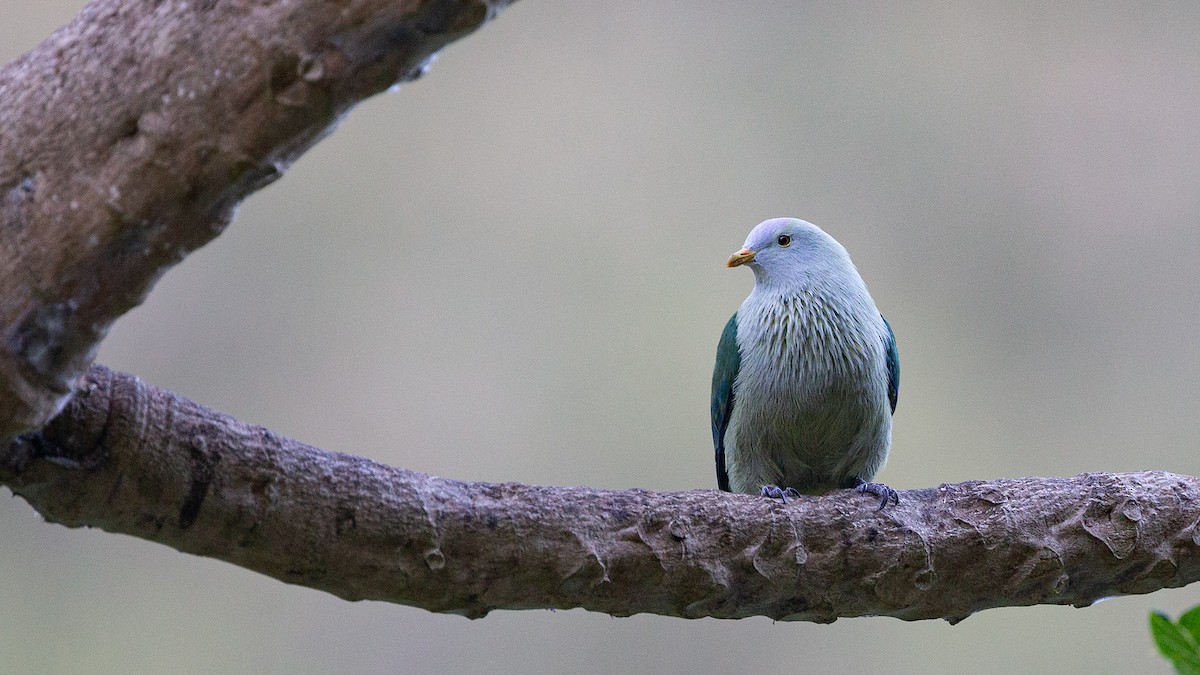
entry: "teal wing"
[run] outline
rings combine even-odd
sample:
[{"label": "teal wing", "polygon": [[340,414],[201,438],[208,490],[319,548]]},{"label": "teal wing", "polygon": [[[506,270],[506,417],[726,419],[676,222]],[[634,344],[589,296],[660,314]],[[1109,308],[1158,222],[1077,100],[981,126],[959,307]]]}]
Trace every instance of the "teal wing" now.
[{"label": "teal wing", "polygon": [[898,397],[900,370],[899,357],[894,332],[885,317],[884,322],[887,329],[887,335],[885,339],[886,359],[886,364],[888,375],[888,396],[892,414],[894,414],[897,405]]},{"label": "teal wing", "polygon": [[718,485],[721,490],[730,491],[729,479],[725,459],[724,437],[730,421],[735,398],[734,386],[740,365],[740,353],[737,343],[737,317],[736,312],[723,329],[718,346],[712,384],[711,416],[713,437],[715,449],[715,461]]}]

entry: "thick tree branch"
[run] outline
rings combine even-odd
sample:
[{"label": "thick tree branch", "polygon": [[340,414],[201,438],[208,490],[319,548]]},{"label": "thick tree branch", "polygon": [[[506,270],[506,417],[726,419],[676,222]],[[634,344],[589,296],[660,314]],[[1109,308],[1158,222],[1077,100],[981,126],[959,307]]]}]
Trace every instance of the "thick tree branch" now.
[{"label": "thick tree branch", "polygon": [[680,617],[764,615],[780,619],[827,621],[846,616],[887,615],[910,620],[941,617],[956,621],[984,608],[1045,603],[1086,605],[1101,597],[1181,586],[1200,579],[1200,479],[1166,473],[1087,474],[1071,479],[1030,478],[967,483],[902,492],[900,505],[879,513],[876,500],[845,491],[783,505],[761,498],[706,491],[663,493],[462,482],[442,479],[314,448],[241,422],[125,375],[96,366],[88,372],[87,386],[51,425],[0,450],[0,480],[52,521],[130,534],[195,554],[218,558],[288,582],[328,591],[343,598],[384,600],[479,618],[492,609],[579,607],[619,615],[647,612]]},{"label": "thick tree branch", "polygon": [[0,332],[0,439],[43,425],[64,404],[74,382],[91,363],[98,343],[116,318],[139,302],[165,270],[223,231],[236,205],[247,195],[276,179],[291,161],[321,137],[355,103],[400,81],[418,77],[433,52],[482,24],[510,0],[339,0],[143,2],[92,0],[75,19],[36,48],[0,69]]},{"label": "thick tree branch", "polygon": [[[466,483],[396,469],[287,440],[102,367],[91,368],[83,390],[47,428],[0,445],[0,480],[52,521],[127,533],[351,599],[380,599],[475,617],[497,608],[578,607],[620,615],[647,612],[683,617],[756,615],[818,621],[869,614],[958,620],[984,607],[1046,603],[1085,605],[1100,597],[1184,585],[1200,579],[1200,479],[1154,472],[978,482],[903,492],[901,505],[879,513],[873,500],[844,492],[783,505],[758,498],[704,491],[662,493]],[[113,320],[141,300],[162,272],[223,230],[240,199],[273,180],[358,100],[420,73],[435,50],[484,23],[508,0],[340,0],[142,2],[92,0],[73,22],[0,73],[0,439],[43,425],[63,404]]]}]

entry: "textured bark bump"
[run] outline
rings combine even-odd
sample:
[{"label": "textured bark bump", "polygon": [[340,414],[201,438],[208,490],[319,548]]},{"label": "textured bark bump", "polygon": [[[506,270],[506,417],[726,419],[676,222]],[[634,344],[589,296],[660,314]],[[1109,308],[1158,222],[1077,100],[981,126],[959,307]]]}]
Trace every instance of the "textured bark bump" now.
[{"label": "textured bark bump", "polygon": [[88,373],[89,386],[43,431],[23,436],[0,453],[0,480],[52,521],[131,534],[195,554],[222,559],[285,581],[327,591],[344,598],[385,600],[478,618],[495,609],[580,607],[620,616],[644,612],[688,618],[755,616],[824,622],[847,616],[886,615],[909,620],[940,617],[956,622],[986,607],[1058,604],[1085,606],[1099,598],[1182,586],[1200,579],[1200,479],[1160,472],[980,481],[902,492],[900,504],[879,513],[876,500],[847,490],[783,504],[761,498],[708,491],[665,493],[459,482],[388,467],[358,457],[319,450],[236,420],[128,376],[96,366]]}]

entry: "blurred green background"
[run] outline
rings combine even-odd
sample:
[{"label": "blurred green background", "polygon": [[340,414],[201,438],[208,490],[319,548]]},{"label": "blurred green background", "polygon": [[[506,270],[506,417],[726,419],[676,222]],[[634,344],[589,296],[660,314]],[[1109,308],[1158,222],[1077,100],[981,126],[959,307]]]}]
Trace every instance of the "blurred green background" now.
[{"label": "blurred green background", "polygon": [[[707,402],[718,331],[752,286],[751,274],[722,267],[753,225],[767,217],[792,214],[820,224],[847,246],[898,336],[904,374],[891,461],[879,478],[900,489],[985,478],[1157,469],[1196,474],[1200,314],[1200,3],[993,3],[805,5],[789,2],[524,2],[447,51],[426,78],[363,104],[273,186],[246,202],[232,228],[166,276],[144,304],[117,323],[99,359],[213,407],[316,445],[459,479],[669,490],[714,487]],[[857,618],[824,625],[607,616],[575,611],[498,612],[479,622],[381,603],[352,603],[131,538],[46,524],[22,501],[0,490],[0,671],[16,673],[647,672],[1170,672],[1154,653],[1145,622],[1152,607],[1175,613],[1200,601],[1198,587],[1107,601],[1087,609],[1047,607],[988,610],[959,624]],[[0,59],[8,61],[71,18],[82,1],[0,2]]]}]

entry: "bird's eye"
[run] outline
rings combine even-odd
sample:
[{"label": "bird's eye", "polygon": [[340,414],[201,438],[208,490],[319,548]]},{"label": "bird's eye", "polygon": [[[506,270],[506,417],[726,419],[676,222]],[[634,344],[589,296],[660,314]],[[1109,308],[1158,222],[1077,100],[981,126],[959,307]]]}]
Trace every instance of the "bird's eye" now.
[{"label": "bird's eye", "polygon": [[789,246],[792,240],[791,236],[784,234],[778,236],[777,240],[778,246],[785,247]]}]

